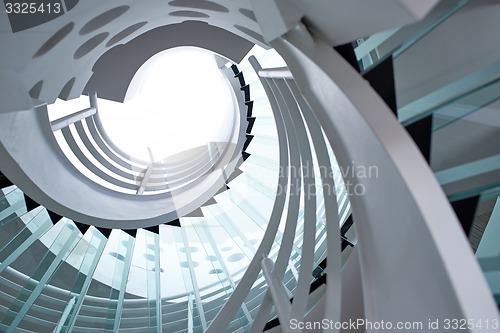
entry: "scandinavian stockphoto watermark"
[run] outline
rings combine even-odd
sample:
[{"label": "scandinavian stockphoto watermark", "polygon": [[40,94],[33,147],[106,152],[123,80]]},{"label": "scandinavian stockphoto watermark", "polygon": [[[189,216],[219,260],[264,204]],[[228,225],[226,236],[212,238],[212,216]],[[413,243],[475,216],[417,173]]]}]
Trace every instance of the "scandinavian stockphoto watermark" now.
[{"label": "scandinavian stockphoto watermark", "polygon": [[500,323],[498,319],[467,319],[463,318],[457,319],[430,319],[426,321],[400,321],[396,322],[380,320],[381,321],[372,321],[362,318],[357,319],[350,319],[346,321],[336,321],[325,319],[318,321],[299,321],[295,319],[290,320],[289,324],[290,330],[311,330],[340,329],[348,331],[353,330],[387,331],[392,330],[397,332],[402,331],[418,331],[422,330],[431,331],[445,331],[468,330],[474,329],[479,330],[498,330],[500,327]]},{"label": "scandinavian stockphoto watermark", "polygon": [[[326,196],[337,195],[360,196],[365,195],[367,190],[363,180],[371,178],[379,178],[379,170],[377,166],[373,165],[366,166],[364,165],[356,165],[353,160],[351,165],[328,168],[325,166],[314,166],[311,164],[304,164],[299,167],[291,166],[279,169],[279,175],[283,177],[290,177],[290,182],[286,188],[278,187],[277,193],[279,194],[286,190],[297,194],[299,190],[307,197],[312,197],[317,195],[320,191]],[[334,179],[334,182],[322,182],[316,181],[322,178]],[[307,181],[308,178],[313,181]]]},{"label": "scandinavian stockphoto watermark", "polygon": [[347,321],[335,321],[327,319],[324,319],[320,321],[299,321],[295,319],[290,320],[290,329],[295,330],[322,330],[329,329],[356,330],[360,329],[369,330],[409,330],[413,331],[418,330],[423,330],[424,326],[423,322],[419,321],[411,322],[398,322],[394,323],[389,321],[369,321],[361,318],[359,319],[350,319]]}]

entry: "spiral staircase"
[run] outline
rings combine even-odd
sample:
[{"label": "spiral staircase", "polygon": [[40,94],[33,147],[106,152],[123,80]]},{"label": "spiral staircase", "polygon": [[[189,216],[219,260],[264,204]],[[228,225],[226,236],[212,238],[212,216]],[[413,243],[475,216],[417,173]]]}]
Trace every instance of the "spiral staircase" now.
[{"label": "spiral staircase", "polygon": [[[168,2],[131,0],[113,4],[90,1],[62,1],[62,12],[27,20],[15,13],[2,13],[1,44],[11,47],[1,52],[2,104],[0,111],[0,322],[1,332],[295,332],[291,323],[336,323],[340,326],[301,328],[304,332],[374,332],[373,326],[344,327],[340,324],[359,319],[375,322],[422,324],[409,330],[431,331],[428,321],[465,320],[467,332],[495,332],[499,327],[500,281],[499,276],[500,186],[498,91],[500,48],[493,38],[500,5],[490,1],[445,0],[416,3],[400,0],[373,2],[366,0],[311,4],[306,1],[238,1],[175,0]],[[232,90],[234,107],[224,139],[159,160],[138,159],[113,142],[99,116],[99,99],[126,102],[132,78],[149,57],[166,48],[191,45],[214,51],[214,61]],[[49,109],[56,99],[70,100],[84,95],[89,106],[54,120]]]}]

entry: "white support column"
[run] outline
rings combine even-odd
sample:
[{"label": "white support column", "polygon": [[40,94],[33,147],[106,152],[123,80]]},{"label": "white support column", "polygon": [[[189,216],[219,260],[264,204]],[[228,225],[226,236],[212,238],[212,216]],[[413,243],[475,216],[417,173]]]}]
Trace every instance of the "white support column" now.
[{"label": "white support column", "polygon": [[[288,195],[288,169],[289,165],[288,156],[288,146],[286,138],[286,133],[282,123],[278,121],[277,124],[279,147],[279,155],[280,167],[283,171],[280,175],[278,181],[278,188],[283,189],[277,194],[271,214],[268,226],[260,245],[255,254],[244,275],[229,299],[224,305],[208,328],[206,333],[218,333],[223,331],[235,314],[238,308],[246,298],[261,269],[261,257],[268,254],[274,242],[275,238],[281,219],[286,199]],[[276,120],[280,115],[274,114]]]},{"label": "white support column", "polygon": [[56,131],[66,127],[74,123],[82,120],[95,114],[97,110],[96,108],[92,107],[90,107],[66,116],[56,120],[52,121],[51,124],[52,131]]},{"label": "white support column", "polygon": [[[237,287],[231,275],[221,254],[215,241],[208,225],[205,220],[200,222],[199,228],[197,223],[193,225],[198,234],[198,235],[203,244],[209,244],[212,251],[211,251],[215,256],[226,278],[230,284],[233,291]],[[252,322],[252,318],[244,301],[241,306],[243,313],[250,324]]]},{"label": "white support column", "polygon": [[187,261],[191,279],[193,290],[198,312],[200,318],[201,324],[203,331],[207,331],[207,324],[204,311],[200,293],[196,277],[193,266],[193,262],[189,248],[189,244],[187,238],[186,231],[182,228],[180,228],[186,256]]},{"label": "white support column", "polygon": [[92,116],[97,113],[98,110],[97,95],[96,91],[89,94],[89,104],[90,104],[89,108],[84,109],[80,111],[76,112],[51,122],[51,127],[53,132],[64,128],[72,124],[82,120],[88,117]]},{"label": "white support column", "polygon": [[53,333],[59,333],[64,323],[67,319],[74,306],[76,301],[76,297],[74,295],[69,301],[64,309],[60,319],[57,324],[53,331]]},{"label": "white support column", "polygon": [[135,246],[135,238],[127,235],[128,236],[128,240],[126,249],[125,260],[122,275],[120,281],[119,293],[117,301],[117,306],[116,311],[113,322],[113,333],[118,333],[119,331],[122,311],[123,311],[123,304],[125,296],[127,283],[132,261],[132,256]]},{"label": "white support column", "polygon": [[192,303],[194,302],[194,297],[191,293],[190,295],[189,293],[187,302],[188,310],[188,319],[187,317],[188,325],[188,333],[193,333],[193,307]]},{"label": "white support column", "polygon": [[[330,192],[323,191],[325,203],[325,214],[327,233],[327,256],[328,260],[327,275],[325,316],[323,317],[333,322],[340,322],[340,313],[342,290],[342,265],[340,224],[335,180],[332,176],[332,168],[327,147],[320,124],[311,111],[309,106],[298,89],[294,81],[286,80],[291,92],[300,108],[301,113],[306,122],[313,141],[319,165],[321,166],[320,173],[323,188],[330,189]],[[332,333],[338,331],[333,326],[323,331]]]},{"label": "white support column", "polygon": [[[93,237],[96,237],[98,243],[96,247],[94,247],[93,240],[91,239],[82,263],[80,266],[80,274],[85,274],[85,279],[75,300],[75,304],[70,314],[68,322],[64,327],[63,325],[61,332],[72,332],[76,320],[83,303],[88,290],[93,279],[93,275],[98,264],[108,239],[91,227],[86,231],[95,233]],[[89,265],[86,261],[90,261]]]},{"label": "white support column", "polygon": [[265,257],[262,261],[262,269],[272,297],[274,305],[277,311],[280,322],[280,326],[281,330],[285,333],[302,332],[302,330],[292,330],[289,324],[291,307],[289,299],[285,291],[283,284],[279,278],[273,273],[274,268],[274,264],[271,259]]},{"label": "white support column", "polygon": [[157,327],[158,331],[163,331],[162,304],[160,276],[161,271],[160,262],[160,248],[159,235],[154,233],[154,240],[155,262],[155,279],[156,301],[156,309]]},{"label": "white support column", "polygon": [[[271,78],[269,85],[273,91],[280,107],[286,127],[290,128],[291,137],[296,139],[301,158],[300,170],[304,185],[304,224],[302,250],[301,262],[298,280],[291,311],[290,318],[298,321],[302,321],[305,315],[307,305],[310,286],[312,279],[312,274],[314,259],[315,238],[316,216],[316,196],[315,177],[311,151],[305,128],[296,104],[290,94],[286,95],[288,100],[284,97],[284,92],[288,91],[286,84],[282,81],[275,81]],[[294,120],[291,115],[293,111],[296,116]]]},{"label": "white support column", "polygon": [[[286,126],[284,122],[282,113],[286,111],[281,108],[272,89],[271,88],[268,81],[259,77],[271,105],[276,120],[277,126],[282,127],[287,136],[290,153],[290,167],[296,171],[290,174],[289,189],[290,192],[286,224],[281,243],[280,248],[274,269],[273,274],[281,277],[284,275],[293,245],[297,223],[302,186],[302,178],[297,171],[300,167],[300,154],[297,141],[290,138],[290,134],[288,133],[291,129]],[[268,290],[264,298],[250,330],[251,333],[261,332],[264,328],[273,304]],[[259,63],[255,57],[251,56],[249,61],[257,75],[262,69]]]},{"label": "white support column", "polygon": [[140,184],[139,188],[138,188],[136,193],[137,195],[141,195],[143,194],[145,190],[151,174],[153,166],[151,165],[149,165],[146,170]]},{"label": "white support column", "polygon": [[90,106],[98,110],[97,92],[92,92],[88,94],[90,95],[89,96]]}]

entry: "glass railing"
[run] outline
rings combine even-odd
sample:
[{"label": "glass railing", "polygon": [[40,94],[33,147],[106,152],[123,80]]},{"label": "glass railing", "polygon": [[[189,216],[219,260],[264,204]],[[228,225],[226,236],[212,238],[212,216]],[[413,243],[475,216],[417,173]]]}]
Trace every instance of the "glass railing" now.
[{"label": "glass railing", "polygon": [[436,130],[456,120],[464,117],[491,104],[498,100],[500,94],[498,90],[500,78],[500,62],[496,62],[449,84],[398,109],[398,117],[400,122],[405,126],[413,123],[432,114],[436,114],[440,118],[433,126]]},{"label": "glass railing", "polygon": [[432,141],[430,164],[447,195],[455,197],[466,197],[475,192],[480,192],[494,188],[500,184],[500,147],[494,143],[500,141],[500,122],[494,118],[497,111],[497,105],[491,103],[490,107],[481,108],[459,119],[455,118],[444,120],[448,121],[432,132],[431,143]]},{"label": "glass railing", "polygon": [[22,192],[14,186],[9,187],[1,190],[0,195],[0,226],[6,223],[12,219],[21,215],[27,212],[26,207],[24,203],[24,196]]},{"label": "glass railing", "polygon": [[374,34],[368,38],[356,41],[355,54],[361,66],[361,71],[366,72],[383,60],[390,56],[396,58],[403,53],[437,27],[452,15],[462,8],[469,0],[454,0],[452,1],[442,1],[423,19],[411,25],[400,28],[396,28]]}]

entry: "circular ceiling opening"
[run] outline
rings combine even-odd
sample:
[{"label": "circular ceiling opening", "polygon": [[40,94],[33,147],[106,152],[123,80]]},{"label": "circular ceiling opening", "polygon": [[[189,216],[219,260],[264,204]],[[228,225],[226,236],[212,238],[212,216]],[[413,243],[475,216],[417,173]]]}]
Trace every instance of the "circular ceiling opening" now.
[{"label": "circular ceiling opening", "polygon": [[218,67],[212,52],[193,47],[179,47],[159,53],[143,64],[130,84],[126,102],[120,103],[102,99],[98,101],[99,113],[103,126],[111,140],[121,149],[132,156],[146,161],[150,160],[150,151],[155,162],[176,154],[201,147],[205,147],[214,142],[227,142],[234,127],[234,119],[236,105],[233,92],[224,76]]}]

